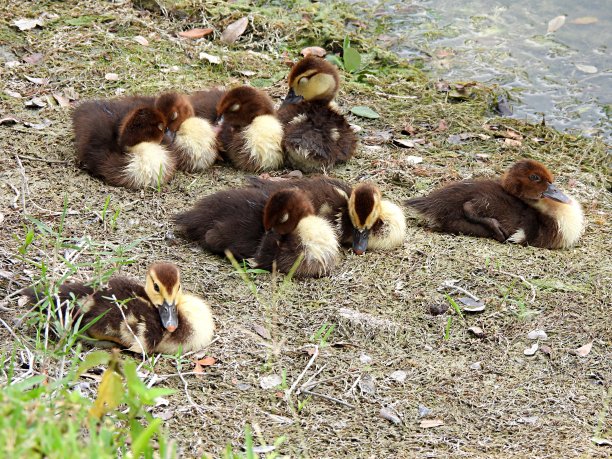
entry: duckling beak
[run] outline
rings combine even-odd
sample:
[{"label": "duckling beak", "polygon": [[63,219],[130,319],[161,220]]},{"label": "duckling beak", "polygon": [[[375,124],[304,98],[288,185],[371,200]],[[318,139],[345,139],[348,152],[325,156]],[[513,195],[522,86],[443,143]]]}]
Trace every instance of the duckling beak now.
[{"label": "duckling beak", "polygon": [[169,304],[165,300],[159,308],[159,312],[161,320],[163,327],[171,333],[175,331],[178,326],[178,316],[177,309],[175,304]]},{"label": "duckling beak", "polygon": [[547,188],[542,194],[542,196],[547,197],[554,200],[562,203],[566,203],[566,204],[571,202],[570,198],[560,191],[554,184],[550,183]]},{"label": "duckling beak", "polygon": [[298,103],[303,100],[303,97],[301,96],[296,95],[293,89],[294,88],[291,88],[288,93],[280,107],[290,104],[294,104]]},{"label": "duckling beak", "polygon": [[213,130],[215,133],[215,135],[218,135],[221,131],[223,126],[224,120],[224,116],[222,115],[218,117],[217,117],[214,123],[213,124]]},{"label": "duckling beak", "polygon": [[361,229],[354,228],[353,233],[353,242],[352,247],[355,254],[359,255],[363,255],[367,249],[369,233],[368,229]]},{"label": "duckling beak", "polygon": [[174,142],[176,136],[176,132],[173,131],[168,128],[167,127],[164,133],[164,139],[167,144],[170,145]]}]

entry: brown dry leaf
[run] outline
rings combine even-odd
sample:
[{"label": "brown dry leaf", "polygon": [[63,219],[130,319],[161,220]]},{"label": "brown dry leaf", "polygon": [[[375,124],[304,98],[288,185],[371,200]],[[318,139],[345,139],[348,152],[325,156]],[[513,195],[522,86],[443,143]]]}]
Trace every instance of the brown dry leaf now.
[{"label": "brown dry leaf", "polygon": [[550,346],[546,345],[541,345],[540,347],[540,351],[544,354],[550,357],[552,353],[552,349]]},{"label": "brown dry leaf", "polygon": [[69,99],[62,94],[60,93],[53,93],[53,96],[61,107],[65,108],[66,107],[70,107],[70,103]]},{"label": "brown dry leaf", "polygon": [[417,131],[415,127],[410,124],[406,124],[402,130],[401,133],[405,135],[412,135],[416,134]]},{"label": "brown dry leaf", "polygon": [[445,425],[443,421],[439,419],[425,419],[420,422],[419,426],[422,428],[431,428],[440,426]]},{"label": "brown dry leaf", "polygon": [[517,140],[522,140],[523,138],[523,136],[519,133],[513,130],[509,129],[500,134],[504,137]]},{"label": "brown dry leaf", "polygon": [[446,121],[444,119],[440,119],[437,127],[435,130],[435,132],[443,132],[447,130],[448,129],[448,125]]},{"label": "brown dry leaf", "polygon": [[586,357],[591,351],[593,345],[593,341],[584,345],[579,348],[574,350],[575,355],[576,355],[580,357]]},{"label": "brown dry leaf", "polygon": [[204,369],[203,368],[198,362],[194,362],[195,364],[195,368],[194,366],[193,372],[199,375],[203,374],[204,373]]},{"label": "brown dry leaf", "polygon": [[470,332],[476,337],[481,338],[485,336],[485,334],[481,327],[475,326],[473,326],[468,328],[468,332]]},{"label": "brown dry leaf", "polygon": [[214,357],[208,356],[204,358],[197,361],[196,363],[202,366],[210,366],[215,364],[216,363],[216,359]]},{"label": "brown dry leaf", "polygon": [[582,25],[587,25],[592,24],[598,22],[598,18],[597,17],[589,16],[584,16],[586,17],[582,17],[574,19],[575,20],[569,21],[573,24]]},{"label": "brown dry leaf", "polygon": [[143,46],[147,46],[149,45],[149,41],[144,37],[140,35],[138,35],[133,38],[134,40],[135,41]]},{"label": "brown dry leaf", "polygon": [[245,31],[248,25],[248,17],[242,17],[228,26],[222,33],[221,37],[221,41],[227,44],[231,44],[235,42]]},{"label": "brown dry leaf", "polygon": [[29,64],[36,64],[40,62],[44,57],[45,56],[41,53],[33,53],[23,58],[23,61]]},{"label": "brown dry leaf", "polygon": [[254,324],[253,327],[256,333],[262,337],[263,338],[268,340],[272,338],[269,331],[265,328],[259,324]]},{"label": "brown dry leaf", "polygon": [[556,31],[562,27],[565,23],[566,19],[566,15],[560,15],[550,20],[548,23],[547,33],[552,33]]},{"label": "brown dry leaf", "polygon": [[434,86],[435,89],[440,92],[449,92],[450,90],[450,86],[448,82],[442,80],[435,83]]},{"label": "brown dry leaf", "polygon": [[519,140],[517,140],[506,138],[504,140],[504,146],[507,147],[520,147],[522,144],[523,143]]},{"label": "brown dry leaf", "polygon": [[324,48],[315,46],[310,46],[312,47],[307,47],[302,49],[300,53],[305,57],[312,55],[319,57],[324,57],[327,53],[327,52]]},{"label": "brown dry leaf", "polygon": [[196,39],[206,36],[212,33],[214,29],[208,28],[196,28],[184,31],[178,33],[178,35],[185,38]]},{"label": "brown dry leaf", "polygon": [[45,85],[49,83],[49,79],[45,78],[37,78],[33,77],[25,76],[26,79],[31,82],[37,84],[41,85]]}]

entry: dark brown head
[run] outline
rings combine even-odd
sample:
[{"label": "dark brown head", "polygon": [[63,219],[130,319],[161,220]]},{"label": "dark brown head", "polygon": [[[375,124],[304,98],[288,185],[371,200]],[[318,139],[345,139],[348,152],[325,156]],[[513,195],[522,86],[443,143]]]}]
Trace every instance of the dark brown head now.
[{"label": "dark brown head", "polygon": [[268,231],[272,230],[282,235],[290,233],[294,231],[298,224],[304,217],[315,214],[313,205],[308,195],[305,191],[295,188],[290,188],[275,192],[269,198],[264,208],[263,221],[265,230]]},{"label": "dark brown head", "polygon": [[352,245],[354,253],[361,255],[366,251],[368,242],[369,232],[380,217],[381,207],[381,194],[379,189],[374,185],[370,183],[362,183],[354,188],[349,198],[348,207],[349,216],[354,229],[353,232],[353,243]]},{"label": "dark brown head", "polygon": [[314,56],[307,56],[292,67],[288,77],[289,92],[283,104],[290,103],[296,103],[303,99],[307,101],[319,101],[330,102],[335,96],[339,88],[339,76],[336,67],[327,60]]},{"label": "dark brown head", "polygon": [[158,310],[163,327],[170,332],[175,331],[178,326],[178,318],[177,305],[182,294],[179,269],[175,264],[169,263],[155,263],[148,269],[145,287],[145,291],[149,299]]},{"label": "dark brown head", "polygon": [[217,106],[217,119],[219,124],[226,124],[237,129],[242,128],[250,124],[256,116],[274,114],[273,102],[265,93],[249,86],[242,86],[231,90],[220,100]]},{"label": "dark brown head", "polygon": [[122,148],[131,147],[142,142],[149,142],[160,143],[164,135],[165,125],[165,119],[161,112],[153,108],[147,107],[142,107],[133,110],[127,114],[119,128],[119,143]]},{"label": "dark brown head", "polygon": [[569,203],[570,199],[553,185],[554,177],[550,171],[542,164],[536,161],[528,159],[524,159],[516,163],[506,172],[502,178],[502,187],[509,193],[523,200],[530,201],[536,201],[545,198],[549,198],[562,203]]},{"label": "dark brown head", "polygon": [[195,111],[190,101],[186,95],[173,92],[169,92],[161,95],[155,100],[155,107],[166,116],[167,128],[171,133],[176,133],[184,121],[189,118],[195,116]]}]

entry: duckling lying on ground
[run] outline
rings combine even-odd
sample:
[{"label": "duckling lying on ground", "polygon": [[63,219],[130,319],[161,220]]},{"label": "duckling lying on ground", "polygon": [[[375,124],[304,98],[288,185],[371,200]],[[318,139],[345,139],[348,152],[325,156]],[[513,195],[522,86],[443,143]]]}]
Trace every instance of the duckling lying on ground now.
[{"label": "duckling lying on ground", "polygon": [[503,176],[500,180],[466,180],[448,185],[423,197],[410,199],[405,203],[423,215],[434,229],[444,232],[492,238],[500,241],[553,249],[570,247],[578,241],[584,229],[584,220],[581,207],[576,201],[556,188],[553,176],[545,166],[535,160],[525,159],[514,164]]},{"label": "duckling lying on ground", "polygon": [[339,88],[339,77],[337,69],[329,61],[313,56],[308,56],[296,64],[289,74],[288,81],[290,90],[278,112],[278,116],[284,126],[283,148],[286,154],[289,165],[305,172],[318,171],[332,167],[336,162],[344,162],[351,158],[355,152],[357,141],[356,135],[345,118],[330,105]]},{"label": "duckling lying on ground", "polygon": [[193,103],[194,99],[198,104],[200,113],[209,114],[208,106],[217,102],[217,93],[213,92],[207,96],[204,91],[190,97],[179,93],[171,92],[160,95],[155,102],[155,107],[164,114],[167,120],[167,129],[170,139],[170,148],[176,156],[178,169],[188,172],[198,172],[209,168],[217,158],[217,131],[213,125],[214,118],[208,119],[199,116]]},{"label": "duckling lying on ground", "polygon": [[253,266],[271,270],[276,260],[277,270],[287,273],[302,252],[305,257],[296,272],[296,276],[320,276],[330,273],[336,263],[338,254],[337,237],[331,225],[324,219],[315,216],[308,194],[295,188],[273,192],[255,188],[247,188],[222,191],[203,198],[196,203],[193,209],[176,216],[175,221],[187,239],[198,242],[204,248],[214,253],[223,254],[227,249],[239,260],[249,260]]},{"label": "duckling lying on ground", "polygon": [[78,160],[82,168],[92,175],[100,178],[110,185],[136,189],[148,187],[155,187],[170,180],[175,172],[175,163],[169,151],[161,144],[166,126],[166,120],[162,113],[152,107],[154,99],[145,97],[128,97],[123,99],[87,101],[79,105],[75,110],[72,116]]},{"label": "duckling lying on ground", "polygon": [[266,94],[252,87],[244,86],[229,90],[217,105],[217,114],[219,118],[220,131],[219,136],[221,153],[238,169],[253,172],[276,169],[282,167],[284,160],[281,144],[283,136],[283,129],[280,121],[276,118],[272,101]]},{"label": "duckling lying on ground", "polygon": [[356,254],[363,254],[367,248],[375,250],[388,250],[399,246],[404,242],[406,231],[406,223],[402,209],[390,201],[382,199],[379,189],[374,185],[366,182],[358,184],[354,189],[342,181],[323,176],[318,177],[281,180],[268,180],[255,177],[249,178],[251,185],[269,192],[291,187],[296,187],[308,192],[318,215],[330,221],[334,227],[342,244],[352,244],[353,250]]},{"label": "duckling lying on ground", "polygon": [[[115,277],[110,279],[106,288],[96,289],[82,283],[66,283],[60,286],[58,297],[61,303],[56,305],[61,311],[66,307],[66,303],[76,299],[73,319],[81,318],[80,329],[91,323],[84,333],[92,339],[114,343],[136,353],[148,353],[157,352],[171,354],[201,350],[212,341],[214,324],[210,308],[207,303],[197,296],[183,293],[180,281],[180,274],[177,266],[171,263],[155,263],[148,270],[144,287],[139,283],[127,277]],[[24,292],[33,303],[41,299],[35,289],[28,289]]]}]

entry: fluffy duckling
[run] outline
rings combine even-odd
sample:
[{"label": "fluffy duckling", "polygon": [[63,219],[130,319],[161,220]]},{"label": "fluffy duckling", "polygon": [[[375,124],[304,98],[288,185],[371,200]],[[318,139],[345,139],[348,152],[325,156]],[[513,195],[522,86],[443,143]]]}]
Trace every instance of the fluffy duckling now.
[{"label": "fluffy duckling", "polygon": [[[166,116],[167,124],[167,133],[170,143],[170,147],[176,156],[178,169],[188,172],[197,172],[209,168],[217,158],[217,131],[213,126],[214,116],[212,120],[200,117],[197,113],[192,100],[196,100],[201,108],[200,113],[208,111],[204,101],[210,103],[209,98],[199,94],[193,98],[180,93],[170,92],[160,95],[155,102],[155,107]],[[213,97],[213,103],[217,99]]]},{"label": "fluffy duckling", "polygon": [[283,135],[283,127],[275,115],[272,100],[263,92],[249,86],[242,86],[231,90],[222,98],[217,107],[220,129],[219,137],[220,141],[220,149],[236,168],[252,172],[277,169],[283,165],[284,157],[281,146]]},{"label": "fluffy duckling", "polygon": [[161,143],[166,125],[166,120],[162,113],[152,107],[154,99],[145,97],[128,97],[123,99],[87,101],[79,105],[73,113],[73,124],[77,154],[80,165],[92,175],[100,178],[111,185],[137,189],[168,182],[173,176],[175,169],[174,161],[169,152]]},{"label": "fluffy duckling", "polygon": [[500,241],[552,249],[571,247],[579,240],[584,228],[584,219],[581,207],[574,199],[560,191],[554,184],[554,177],[544,165],[534,160],[525,159],[516,163],[502,176],[501,180],[466,180],[451,184],[433,192],[427,196],[408,200],[406,204],[421,213],[433,228],[443,232],[493,238]]},{"label": "fluffy duckling", "polygon": [[[107,287],[96,290],[83,283],[66,283],[60,286],[58,297],[60,301],[58,308],[75,297],[77,306],[74,310],[74,319],[81,318],[80,328],[88,327],[85,332],[91,339],[107,342],[111,342],[138,353],[147,353],[158,352],[170,354],[200,350],[211,342],[214,331],[214,323],[209,305],[200,298],[182,291],[178,267],[171,263],[155,263],[148,269],[145,285],[127,277],[115,277],[110,279]],[[25,293],[33,302],[39,300],[38,295],[33,289],[28,289]]]},{"label": "fluffy duckling", "polygon": [[324,219],[315,215],[314,207],[307,193],[297,188],[288,188],[274,192],[267,201],[263,214],[263,222],[266,232],[252,261],[255,266],[270,270],[276,263],[276,268],[281,272],[288,273],[302,254],[303,258],[294,275],[298,277],[320,277],[329,274],[337,263],[339,254],[337,236],[331,224]]},{"label": "fluffy duckling", "polygon": [[390,201],[383,199],[379,190],[375,185],[368,183],[362,183],[353,188],[341,181],[324,176],[310,178],[279,180],[267,180],[259,178],[250,178],[250,183],[255,187],[270,191],[291,187],[296,187],[308,192],[318,215],[325,218],[333,224],[342,244],[348,244],[352,245],[354,253],[361,255],[369,248],[375,250],[388,250],[399,246],[404,242],[406,231],[406,225],[404,213],[400,207]]},{"label": "fluffy duckling", "polygon": [[283,147],[290,165],[305,172],[318,171],[331,167],[337,162],[344,162],[351,158],[356,151],[357,137],[346,119],[330,105],[339,88],[339,75],[334,65],[324,59],[309,55],[295,65],[288,76],[289,92],[277,114],[284,127]]},{"label": "fluffy duckling", "polygon": [[224,88],[216,87],[210,89],[193,92],[189,95],[189,99],[195,111],[196,116],[203,118],[213,123],[217,120],[217,114],[216,107],[227,92]]}]

